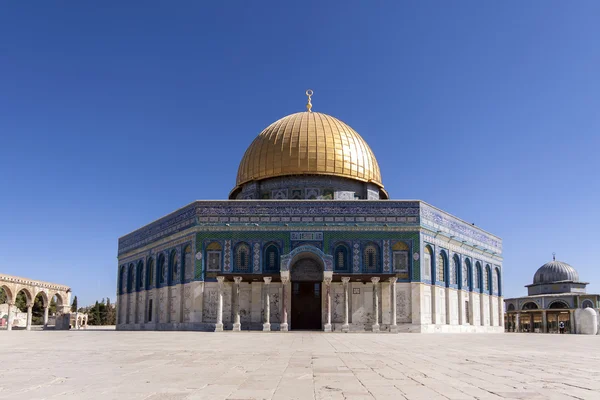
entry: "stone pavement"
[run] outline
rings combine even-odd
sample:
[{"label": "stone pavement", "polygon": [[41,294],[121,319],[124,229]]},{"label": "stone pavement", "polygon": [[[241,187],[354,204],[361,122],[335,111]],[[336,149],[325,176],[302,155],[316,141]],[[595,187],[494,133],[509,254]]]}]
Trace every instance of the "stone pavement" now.
[{"label": "stone pavement", "polygon": [[0,399],[331,399],[600,399],[600,336],[517,334],[352,334],[309,332],[270,333],[254,332],[233,333],[88,331],[0,331]]}]

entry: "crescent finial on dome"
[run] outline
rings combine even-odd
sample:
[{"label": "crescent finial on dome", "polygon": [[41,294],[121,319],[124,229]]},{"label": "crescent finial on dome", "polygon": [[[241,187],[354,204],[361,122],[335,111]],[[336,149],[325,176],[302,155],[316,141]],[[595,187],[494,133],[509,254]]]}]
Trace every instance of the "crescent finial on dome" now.
[{"label": "crescent finial on dome", "polygon": [[310,89],[309,89],[305,92],[308,97],[308,101],[306,107],[308,112],[312,112],[312,107],[311,98],[314,92]]}]

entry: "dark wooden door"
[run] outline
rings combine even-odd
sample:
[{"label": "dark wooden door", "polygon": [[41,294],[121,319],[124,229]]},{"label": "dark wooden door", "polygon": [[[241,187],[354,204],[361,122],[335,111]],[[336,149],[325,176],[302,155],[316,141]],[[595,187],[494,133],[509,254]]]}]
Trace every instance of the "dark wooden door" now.
[{"label": "dark wooden door", "polygon": [[294,330],[321,330],[321,282],[292,282],[291,327]]}]

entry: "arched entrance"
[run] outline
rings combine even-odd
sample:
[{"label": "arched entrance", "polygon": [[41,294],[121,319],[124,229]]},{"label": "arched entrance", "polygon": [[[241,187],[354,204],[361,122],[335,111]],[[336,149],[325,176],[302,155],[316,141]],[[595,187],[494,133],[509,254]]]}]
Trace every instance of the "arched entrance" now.
[{"label": "arched entrance", "polygon": [[290,278],[292,287],[291,300],[291,330],[318,330],[322,329],[322,312],[321,308],[322,302],[322,290],[321,286],[323,279],[323,274],[324,268],[322,260],[316,255],[312,253],[304,253],[297,256],[290,269]]}]

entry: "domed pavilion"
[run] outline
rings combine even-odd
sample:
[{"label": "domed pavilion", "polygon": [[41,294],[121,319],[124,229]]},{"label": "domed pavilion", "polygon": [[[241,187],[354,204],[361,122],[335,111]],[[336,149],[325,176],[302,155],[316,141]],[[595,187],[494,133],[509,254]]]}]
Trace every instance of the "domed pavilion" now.
[{"label": "domed pavilion", "polygon": [[[304,112],[293,113],[270,124],[255,137],[241,158],[236,179],[227,201],[195,201],[120,238],[118,248],[118,330],[276,330],[283,331],[303,329],[331,331],[416,332],[503,332],[502,271],[502,242],[500,238],[422,201],[389,199],[375,153],[360,134],[340,119],[312,110],[311,91],[307,91],[308,103]],[[406,166],[394,159],[398,169],[389,173],[399,177],[408,170],[418,174],[419,166]]]},{"label": "domed pavilion", "polygon": [[516,332],[558,333],[561,322],[567,333],[580,333],[578,327],[582,321],[578,321],[579,310],[589,308],[596,310],[600,307],[600,295],[586,293],[587,282],[582,282],[576,269],[564,262],[558,261],[553,255],[553,260],[541,266],[534,274],[533,283],[525,286],[528,290],[528,296],[517,298],[506,299],[506,321],[505,326],[507,331]]}]

